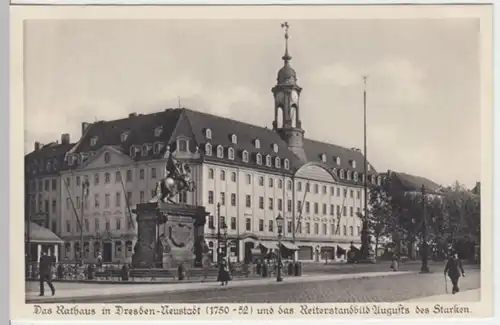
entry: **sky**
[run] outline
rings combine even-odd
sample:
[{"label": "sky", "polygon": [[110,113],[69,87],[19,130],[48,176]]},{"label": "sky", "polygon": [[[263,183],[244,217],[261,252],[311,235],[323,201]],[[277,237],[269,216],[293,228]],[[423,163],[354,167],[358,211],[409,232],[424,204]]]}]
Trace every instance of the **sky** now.
[{"label": "sky", "polygon": [[[367,119],[368,159],[379,172],[392,170],[426,177],[440,184],[448,185],[458,181],[472,188],[480,179],[480,102],[479,23],[478,19],[381,19],[375,20],[334,19],[328,20],[289,20],[289,50],[292,57],[291,64],[298,74],[298,83],[303,89],[300,100],[300,113],[306,137],[347,147],[363,148],[363,75],[367,75]],[[62,133],[71,133],[71,141],[77,141],[81,134],[81,123],[122,118],[133,112],[150,113],[181,106],[271,128],[274,112],[271,89],[276,83],[277,71],[283,66],[284,33],[278,20],[171,20],[29,20],[25,26],[25,153],[32,151],[36,140],[44,143],[59,140]]]}]

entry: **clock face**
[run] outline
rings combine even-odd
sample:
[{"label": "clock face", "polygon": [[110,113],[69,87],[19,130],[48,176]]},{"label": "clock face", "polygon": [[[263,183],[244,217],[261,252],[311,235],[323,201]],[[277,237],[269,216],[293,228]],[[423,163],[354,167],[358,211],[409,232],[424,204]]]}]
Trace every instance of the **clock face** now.
[{"label": "clock face", "polygon": [[291,96],[292,102],[297,103],[299,98],[297,91],[293,90],[291,93]]}]

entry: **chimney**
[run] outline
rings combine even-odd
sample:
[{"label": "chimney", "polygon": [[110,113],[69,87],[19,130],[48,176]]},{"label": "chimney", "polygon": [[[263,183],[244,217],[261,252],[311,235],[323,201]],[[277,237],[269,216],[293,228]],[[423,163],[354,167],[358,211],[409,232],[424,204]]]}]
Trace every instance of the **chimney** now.
[{"label": "chimney", "polygon": [[129,119],[130,118],[137,116],[137,113],[133,112],[135,113],[130,113],[129,115]]},{"label": "chimney", "polygon": [[36,141],[34,145],[34,151],[36,151],[40,150],[41,145],[40,142]]},{"label": "chimney", "polygon": [[66,133],[65,133],[61,135],[61,144],[69,144],[70,142],[70,134]]},{"label": "chimney", "polygon": [[86,122],[82,122],[81,128],[82,132],[81,136],[83,137],[87,129],[89,128],[90,124],[91,123]]}]

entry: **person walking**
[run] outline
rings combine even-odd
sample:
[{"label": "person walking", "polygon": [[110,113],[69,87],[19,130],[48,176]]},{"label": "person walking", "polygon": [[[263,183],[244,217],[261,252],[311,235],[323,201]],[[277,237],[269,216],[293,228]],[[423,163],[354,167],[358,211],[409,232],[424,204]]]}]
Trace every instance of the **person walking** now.
[{"label": "person walking", "polygon": [[444,271],[445,277],[447,274],[451,281],[453,286],[452,290],[452,294],[459,292],[458,282],[460,277],[460,276],[465,277],[465,274],[461,260],[458,258],[458,254],[454,251],[449,258],[446,264]]},{"label": "person walking", "polygon": [[399,261],[398,256],[394,253],[392,257],[391,268],[395,272],[399,270]]},{"label": "person walking", "polygon": [[220,281],[222,286],[227,285],[230,278],[228,267],[226,260],[222,260],[219,266],[218,278],[217,280],[219,283]]},{"label": "person walking", "polygon": [[53,285],[51,280],[52,272],[52,267],[54,263],[54,259],[50,256],[49,257],[45,251],[44,252],[43,250],[41,258],[40,256],[39,268],[40,296],[44,296],[44,282],[48,282],[47,283],[52,292],[52,296],[56,295],[55,294],[55,289]]}]

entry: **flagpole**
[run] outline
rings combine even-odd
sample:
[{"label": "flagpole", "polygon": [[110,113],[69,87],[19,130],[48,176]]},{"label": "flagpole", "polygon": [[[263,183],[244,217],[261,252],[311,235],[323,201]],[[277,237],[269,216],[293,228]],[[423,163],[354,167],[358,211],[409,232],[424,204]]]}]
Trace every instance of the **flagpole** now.
[{"label": "flagpole", "polygon": [[365,219],[367,218],[368,214],[368,201],[367,178],[368,165],[367,152],[367,109],[366,105],[367,99],[367,90],[366,92],[367,77],[363,75],[364,87],[363,105],[364,109],[364,176],[364,185],[363,183],[364,189],[364,213]]}]

